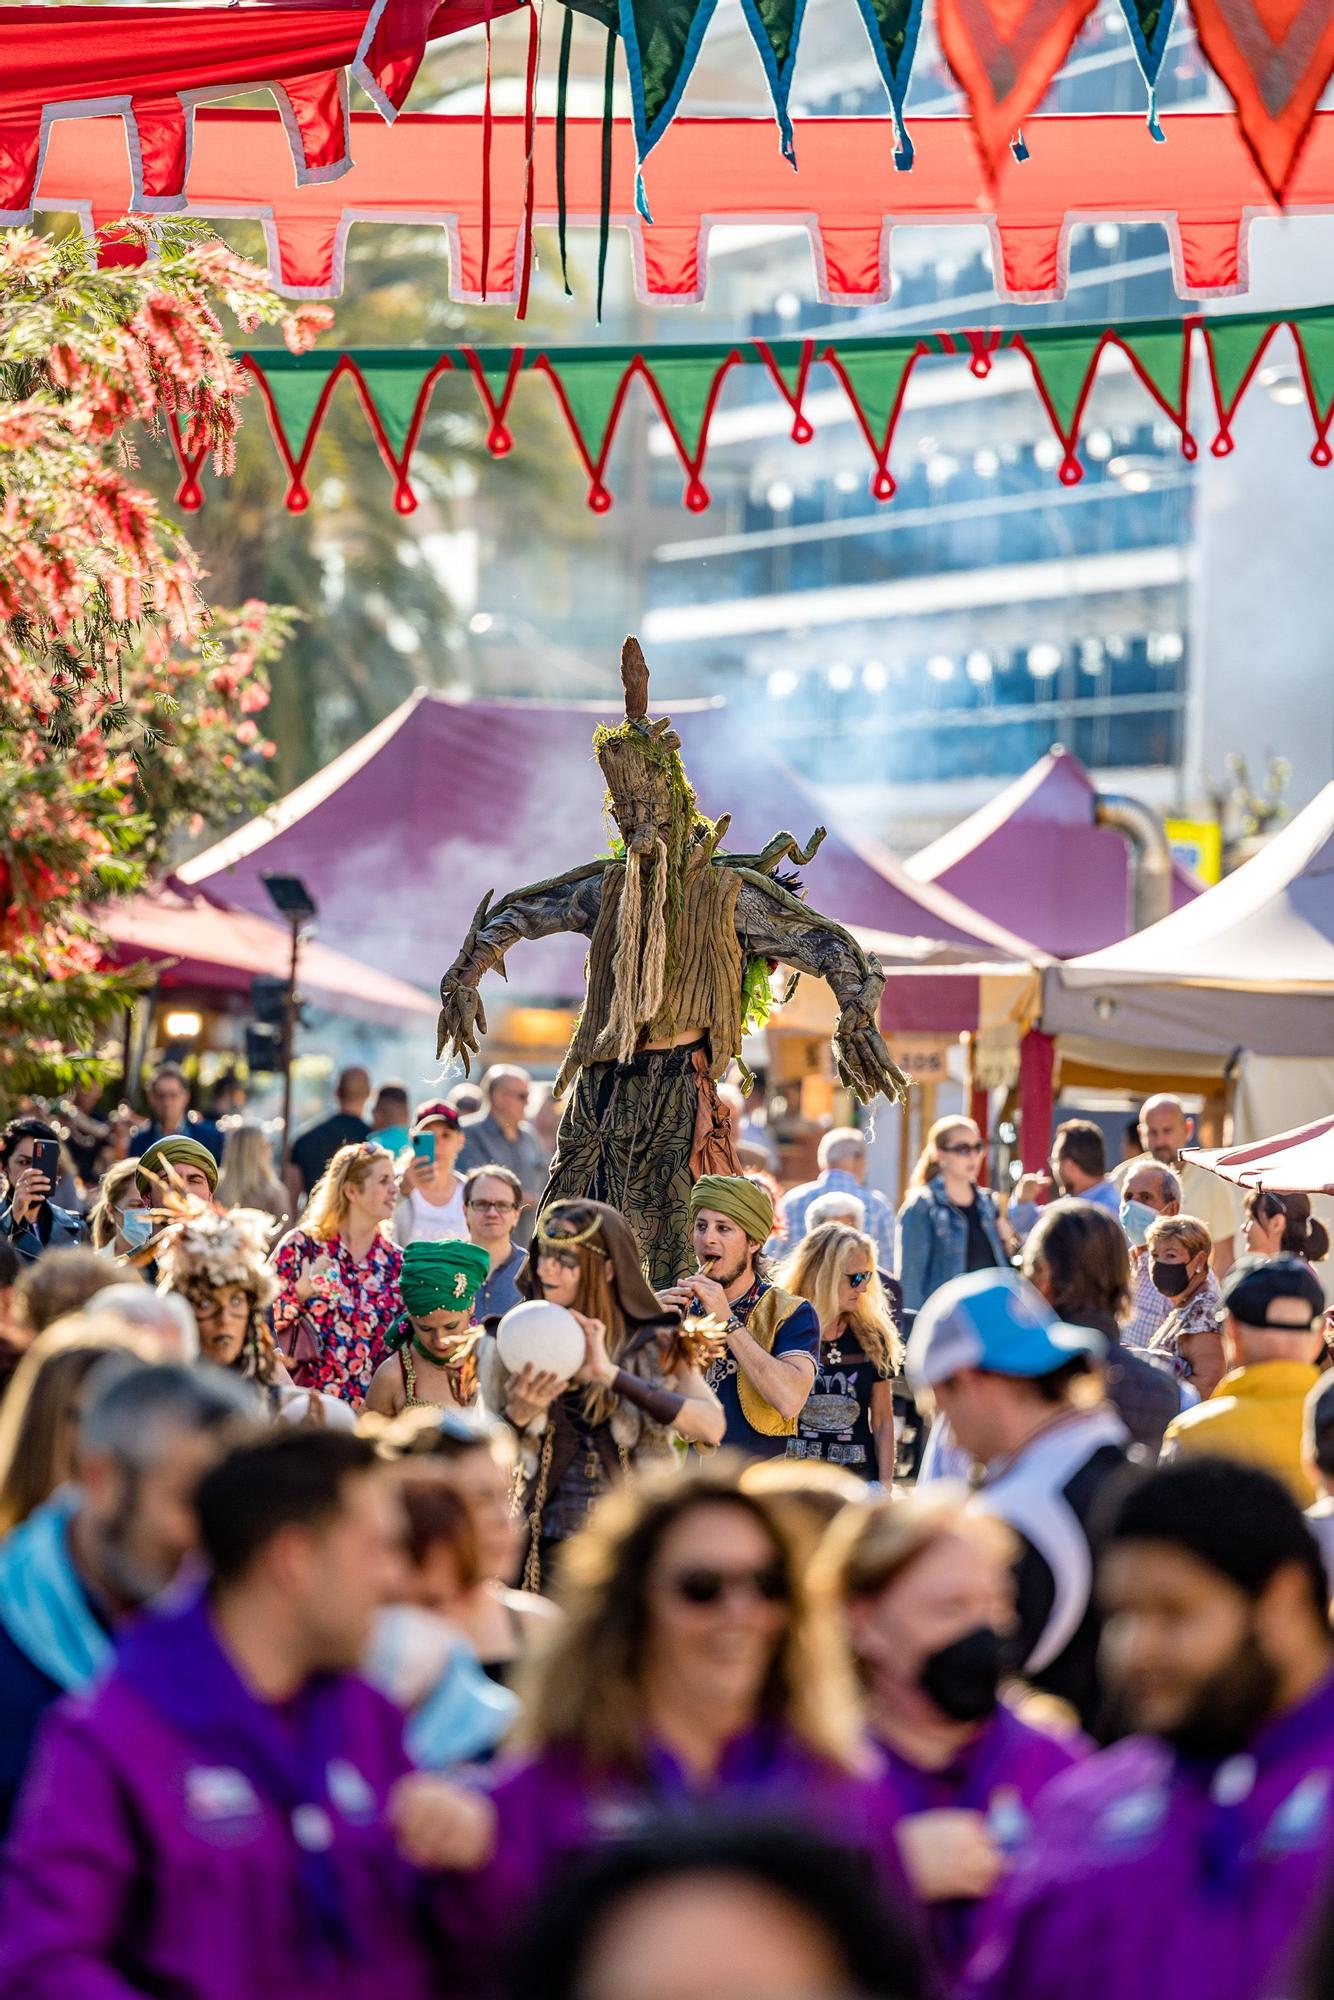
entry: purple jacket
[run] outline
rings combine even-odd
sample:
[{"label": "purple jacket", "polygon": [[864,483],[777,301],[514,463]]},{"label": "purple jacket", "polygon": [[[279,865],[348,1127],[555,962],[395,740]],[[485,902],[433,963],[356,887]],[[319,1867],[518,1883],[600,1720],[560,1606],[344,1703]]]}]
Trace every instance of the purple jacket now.
[{"label": "purple jacket", "polygon": [[[1034,1803],[1050,1782],[1074,1766],[1088,1751],[1083,1738],[1061,1739],[1032,1727],[1002,1705],[954,1760],[941,1770],[924,1770],[887,1745],[883,1746],[887,1764],[885,1785],[897,1819],[938,1810],[970,1810],[987,1818],[990,1832],[1015,1866],[1032,1845]],[[960,1899],[926,1905],[926,1928],[935,1962],[950,1981],[959,1973],[979,1935],[986,1908],[985,1902]]]},{"label": "purple jacket", "polygon": [[496,1771],[488,1787],[500,1816],[496,1858],[483,1874],[445,1878],[444,1903],[438,1890],[434,1899],[449,1935],[448,1991],[472,2000],[486,2000],[503,1989],[507,1970],[497,1942],[510,1937],[563,1858],[582,1847],[630,1833],[653,1814],[714,1805],[727,1811],[768,1810],[825,1830],[834,1838],[867,1851],[889,1897],[903,1909],[911,1906],[893,1832],[894,1814],[884,1786],[875,1776],[861,1778],[830,1768],[787,1737],[761,1727],[736,1740],[727,1750],[717,1782],[705,1794],[697,1791],[674,1758],[662,1748],[650,1751],[648,1777],[590,1779],[574,1753],[556,1748]]},{"label": "purple jacket", "polygon": [[422,1923],[421,1881],[397,1859],[382,1816],[387,1792],[406,1769],[400,1715],[364,1682],[342,1674],[316,1680],[280,1715],[251,1696],[223,1653],[201,1600],[145,1621],[125,1637],[115,1669],[92,1693],[64,1700],[47,1717],[18,1811],[0,1896],[0,1996],[8,2000],[131,2000],[150,1992],[182,2000],[378,2000],[425,2000],[434,1992]]},{"label": "purple jacket", "polygon": [[1050,1787],[1036,1815],[1034,1850],[995,1900],[963,1989],[971,2000],[1088,2000],[1091,1995],[1171,2000],[1198,1994],[1213,2000],[1260,2000],[1295,1944],[1334,1859],[1334,1679],[1333,1675],[1299,1707],[1264,1727],[1246,1754],[1209,1766],[1187,1765],[1157,1738],[1132,1738],[1093,1758]]}]

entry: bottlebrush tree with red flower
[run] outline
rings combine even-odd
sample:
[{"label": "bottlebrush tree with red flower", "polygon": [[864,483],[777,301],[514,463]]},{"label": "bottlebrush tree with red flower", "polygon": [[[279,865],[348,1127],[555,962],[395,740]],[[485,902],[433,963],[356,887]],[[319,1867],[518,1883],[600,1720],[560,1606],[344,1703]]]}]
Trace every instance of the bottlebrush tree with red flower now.
[{"label": "bottlebrush tree with red flower", "polygon": [[0,1110],[29,1094],[52,1095],[101,1072],[96,1048],[134,993],[135,976],[107,970],[96,925],[96,904],[135,889],[183,825],[218,822],[261,801],[268,755],[258,720],[268,702],[268,673],[291,629],[292,613],[256,602],[235,608],[209,607],[197,554],[136,478],[140,449],[164,449],[163,412],[172,413],[190,449],[211,448],[220,469],[229,467],[248,377],[235,363],[219,314],[225,308],[243,331],[276,323],[295,352],[310,346],[329,316],[326,308],[293,309],[270,292],[265,275],[196,227],[151,228],[152,264],[99,270],[84,238],[9,232],[0,243]]}]

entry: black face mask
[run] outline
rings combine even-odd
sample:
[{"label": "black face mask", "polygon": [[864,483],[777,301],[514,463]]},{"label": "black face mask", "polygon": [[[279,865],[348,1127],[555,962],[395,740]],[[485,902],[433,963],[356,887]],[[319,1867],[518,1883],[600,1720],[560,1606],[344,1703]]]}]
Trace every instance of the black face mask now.
[{"label": "black face mask", "polygon": [[1185,1264],[1165,1263],[1154,1259],[1150,1268],[1151,1281],[1156,1289],[1165,1296],[1171,1297],[1179,1295],[1186,1289],[1190,1281],[1189,1266]]},{"label": "black face mask", "polygon": [[981,1721],[993,1713],[998,1703],[998,1686],[1002,1665],[1002,1643],[997,1633],[987,1625],[970,1631],[928,1656],[919,1670],[918,1685],[950,1719],[961,1723]]}]

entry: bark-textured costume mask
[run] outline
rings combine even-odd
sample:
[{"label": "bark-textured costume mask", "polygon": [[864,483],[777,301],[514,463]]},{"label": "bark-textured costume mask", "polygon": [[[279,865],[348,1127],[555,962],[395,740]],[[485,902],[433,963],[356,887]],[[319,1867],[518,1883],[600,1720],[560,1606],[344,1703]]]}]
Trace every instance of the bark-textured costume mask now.
[{"label": "bark-textured costume mask", "polygon": [[803,850],[790,833],[779,833],[759,854],[735,855],[722,848],[731,817],[712,823],[699,812],[669,721],[648,721],[648,670],[636,639],[622,649],[625,723],[597,730],[593,744],[608,787],[608,813],[618,833],[610,856],[480,906],[459,956],[442,981],[438,1054],[448,1049],[468,1064],[487,1028],[477,985],[516,940],[570,929],[590,937],[585,1003],[556,1088],[558,1095],[574,1080],[542,1206],[557,1198],[597,1198],[619,1209],[635,1229],[654,1283],[672,1283],[689,1265],[686,1212],[691,1186],[702,1171],[738,1172],[715,1084],[740,1052],[750,994],[766,982],[771,961],[826,978],[842,1005],[833,1045],[842,1082],[865,1103],[881,1092],[900,1100],[908,1089],[877,1028],[883,974],[850,933],[806,905],[794,877],[778,879],[782,862],[809,863],[825,833],[820,828]]}]

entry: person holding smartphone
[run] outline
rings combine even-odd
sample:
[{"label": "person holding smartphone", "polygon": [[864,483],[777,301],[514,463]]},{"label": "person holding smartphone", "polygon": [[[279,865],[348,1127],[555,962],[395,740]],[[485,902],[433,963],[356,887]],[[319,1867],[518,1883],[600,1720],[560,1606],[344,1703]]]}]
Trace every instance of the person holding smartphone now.
[{"label": "person holding smartphone", "polygon": [[60,1176],[60,1140],[54,1128],[40,1119],[28,1117],[11,1120],[0,1135],[0,1168],[5,1176],[6,1194],[0,1213],[0,1231],[10,1240],[22,1263],[33,1263],[48,1249],[81,1244],[88,1240],[85,1220],[72,1210],[54,1205],[49,1198]]},{"label": "person holding smartphone", "polygon": [[465,1141],[457,1112],[441,1102],[420,1107],[410,1133],[411,1153],[400,1156],[399,1196],[393,1223],[393,1238],[402,1248],[415,1241],[455,1241],[467,1238],[464,1179],[454,1168]]}]

